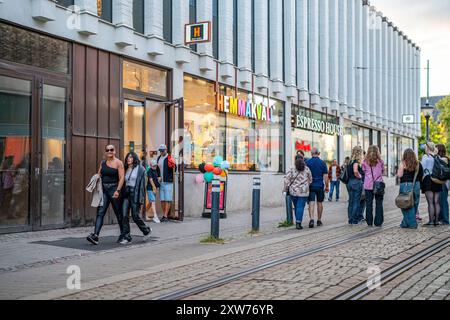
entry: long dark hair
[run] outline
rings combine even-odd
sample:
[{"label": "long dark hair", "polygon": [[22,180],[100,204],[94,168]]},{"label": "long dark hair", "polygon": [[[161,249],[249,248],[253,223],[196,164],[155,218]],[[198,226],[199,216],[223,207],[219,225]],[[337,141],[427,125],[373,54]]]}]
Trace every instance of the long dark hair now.
[{"label": "long dark hair", "polygon": [[305,169],[306,165],[303,158],[297,158],[295,162],[295,166],[298,171],[303,172]]},{"label": "long dark hair", "polygon": [[439,145],[436,145],[436,147],[438,151],[438,155],[441,157],[446,157],[446,149],[445,145],[441,144],[437,144]]},{"label": "long dark hair", "polygon": [[124,163],[125,171],[128,170],[129,167],[128,162],[127,160],[130,155],[133,157],[133,167],[136,167],[140,165],[140,161],[138,156],[137,154],[133,152],[130,152],[126,155]]},{"label": "long dark hair", "polygon": [[404,151],[403,157],[402,159],[405,164],[406,168],[405,169],[410,172],[416,171],[418,166],[419,166],[419,162],[414,151],[410,148],[409,148]]}]

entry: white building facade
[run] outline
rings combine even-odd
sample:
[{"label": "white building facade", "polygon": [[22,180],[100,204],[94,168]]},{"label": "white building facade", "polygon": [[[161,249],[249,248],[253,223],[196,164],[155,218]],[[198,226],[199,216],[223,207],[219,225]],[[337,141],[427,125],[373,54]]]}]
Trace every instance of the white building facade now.
[{"label": "white building facade", "polygon": [[[174,153],[179,136],[183,136],[183,154],[173,154],[184,161],[184,171],[179,184],[185,191],[182,201],[185,216],[199,216],[203,212],[205,187],[196,181],[201,162],[211,162],[218,154],[231,164],[227,186],[227,212],[251,208],[252,177],[262,176],[262,206],[283,205],[281,193],[283,175],[293,164],[296,151],[303,150],[308,157],[312,148],[318,147],[327,162],[337,159],[341,164],[355,146],[378,145],[386,162],[386,174],[393,177],[403,150],[409,147],[417,149],[417,138],[420,134],[420,49],[386,17],[366,0],[86,0],[64,1],[38,0],[2,0],[0,4],[0,21],[4,36],[28,32],[59,40],[68,46],[66,78],[66,129],[60,149],[53,152],[64,158],[65,192],[63,196],[67,214],[51,225],[89,224],[93,214],[77,205],[76,189],[83,186],[90,172],[94,173],[101,156],[97,151],[107,141],[117,142],[122,155],[131,149],[153,159],[160,143],[166,143]],[[185,24],[210,21],[212,41],[189,46],[185,45]],[[38,65],[35,59],[22,60],[4,50],[0,57],[0,74],[6,79],[17,77],[11,70],[24,64],[43,69],[53,67]],[[175,110],[167,101],[184,98],[184,108]],[[255,104],[255,115],[232,107]],[[0,39],[2,47],[20,39],[5,36]],[[414,120],[412,124],[403,124],[403,115],[411,115]],[[38,50],[27,42],[15,49]],[[34,159],[28,170],[45,165]],[[105,81],[111,81],[104,97],[101,93]],[[83,157],[77,157],[80,140],[84,149]],[[74,168],[74,162],[85,161],[83,168]],[[0,131],[5,141],[14,134]],[[96,156],[89,159],[89,148],[94,148]],[[43,153],[30,147],[31,155]],[[95,110],[95,120],[90,119],[91,110]],[[108,124],[102,124],[103,116],[108,118]],[[178,128],[184,134],[171,134]],[[1,157],[7,156],[5,146]],[[32,223],[28,212],[28,225]],[[41,221],[45,210],[41,209]]]}]

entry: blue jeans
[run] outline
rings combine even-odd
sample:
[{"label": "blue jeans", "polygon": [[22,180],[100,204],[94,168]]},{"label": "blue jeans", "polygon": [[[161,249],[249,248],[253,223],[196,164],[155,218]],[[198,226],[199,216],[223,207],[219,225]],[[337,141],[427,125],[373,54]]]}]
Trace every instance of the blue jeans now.
[{"label": "blue jeans", "polygon": [[349,224],[358,224],[360,220],[359,221],[361,197],[363,185],[361,180],[352,178],[350,180],[348,184],[349,194],[349,201],[348,212]]},{"label": "blue jeans", "polygon": [[296,222],[301,224],[303,219],[305,205],[306,205],[308,198],[309,197],[299,197],[291,196],[292,201],[294,205],[295,211]]},{"label": "blue jeans", "polygon": [[329,200],[331,201],[333,197],[334,190],[336,187],[336,200],[339,200],[340,196],[340,182],[339,180],[337,181],[331,181],[330,183]]},{"label": "blue jeans", "polygon": [[441,193],[440,201],[441,211],[439,219],[440,222],[447,225],[449,224],[449,212],[448,193],[449,191],[445,183],[443,186],[443,190]]},{"label": "blue jeans", "polygon": [[[416,229],[418,226],[416,218],[416,214],[418,213],[418,208],[420,200],[420,182],[416,182],[414,189],[414,206],[409,209],[402,209],[403,219],[400,226],[402,228],[407,228]],[[400,183],[400,193],[405,193],[413,191],[413,183],[412,182],[408,183]]]},{"label": "blue jeans", "polygon": [[[382,225],[384,221],[383,198],[385,197],[382,195],[374,195],[373,191],[371,190],[365,190],[366,217],[366,221],[369,226],[372,226],[373,224],[378,227]],[[376,202],[375,218],[374,220],[373,213],[373,203],[374,197]]]}]

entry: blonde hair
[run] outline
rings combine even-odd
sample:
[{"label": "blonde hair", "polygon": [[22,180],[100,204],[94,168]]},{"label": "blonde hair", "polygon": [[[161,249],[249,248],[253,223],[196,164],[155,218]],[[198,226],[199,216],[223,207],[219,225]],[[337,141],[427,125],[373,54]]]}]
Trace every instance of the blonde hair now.
[{"label": "blonde hair", "polygon": [[436,147],[434,143],[432,142],[428,142],[427,141],[426,146],[430,153],[434,155],[435,153],[436,155]]},{"label": "blonde hair", "polygon": [[363,151],[361,147],[357,146],[352,149],[352,154],[351,159],[352,161],[356,161],[360,164],[361,164],[363,157]]},{"label": "blonde hair", "polygon": [[381,155],[378,146],[374,145],[373,145],[369,147],[365,158],[365,161],[372,167],[376,166],[381,159]]}]

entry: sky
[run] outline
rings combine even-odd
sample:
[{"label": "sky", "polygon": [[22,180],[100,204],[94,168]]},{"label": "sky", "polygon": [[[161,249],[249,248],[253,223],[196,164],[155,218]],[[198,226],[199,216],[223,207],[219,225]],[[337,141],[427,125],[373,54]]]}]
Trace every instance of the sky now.
[{"label": "sky", "polygon": [[[380,11],[402,31],[415,43],[421,48],[421,58],[422,68],[426,68],[427,59],[430,59],[430,96],[450,95],[450,0],[370,0],[370,4]],[[421,93],[422,97],[426,97],[427,83],[426,70],[422,70],[422,74]]]}]

